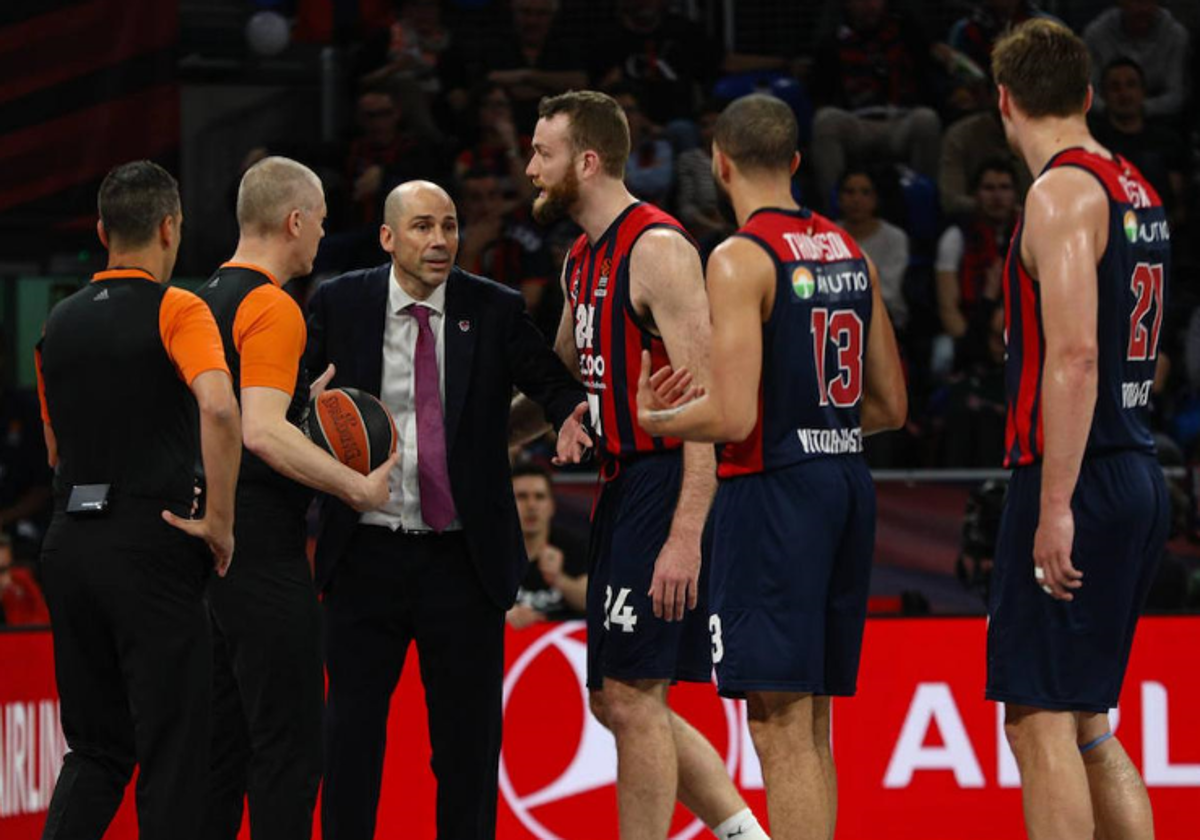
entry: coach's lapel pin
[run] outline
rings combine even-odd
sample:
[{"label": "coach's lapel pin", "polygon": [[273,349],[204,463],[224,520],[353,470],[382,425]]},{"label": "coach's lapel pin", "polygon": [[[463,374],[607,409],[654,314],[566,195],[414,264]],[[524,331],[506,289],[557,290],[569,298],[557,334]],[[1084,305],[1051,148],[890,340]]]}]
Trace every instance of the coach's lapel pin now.
[{"label": "coach's lapel pin", "polygon": [[460,330],[465,333],[471,329],[471,321],[467,319],[463,319],[458,322],[458,326]]}]

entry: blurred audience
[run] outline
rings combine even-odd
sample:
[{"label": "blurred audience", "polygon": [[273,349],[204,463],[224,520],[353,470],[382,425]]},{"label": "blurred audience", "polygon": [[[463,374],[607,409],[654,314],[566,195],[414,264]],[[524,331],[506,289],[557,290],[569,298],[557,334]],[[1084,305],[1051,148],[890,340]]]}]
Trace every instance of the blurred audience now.
[{"label": "blurred audience", "polygon": [[29,565],[16,563],[11,539],[5,534],[0,534],[0,626],[49,625],[49,615],[45,600]]},{"label": "blurred audience", "polygon": [[1098,92],[1102,86],[1102,71],[1114,60],[1121,57],[1132,58],[1142,70],[1146,94],[1145,111],[1147,117],[1174,118],[1180,115],[1184,107],[1188,90],[1189,35],[1185,27],[1155,0],[1118,0],[1114,7],[1100,15],[1082,33],[1092,57],[1093,86]]},{"label": "blurred audience", "polygon": [[506,200],[512,204],[512,209],[527,208],[533,197],[532,181],[524,174],[531,148],[528,136],[519,134],[514,121],[512,104],[507,88],[495,82],[488,82],[479,89],[475,98],[474,144],[461,152],[456,159],[455,174],[459,180],[470,170],[487,170],[497,177]]},{"label": "blurred audience", "polygon": [[942,213],[951,218],[968,215],[976,211],[978,205],[972,184],[974,176],[985,162],[997,159],[1006,159],[1011,163],[1016,176],[1017,201],[1021,204],[1032,180],[1027,164],[1009,147],[996,103],[996,88],[990,85],[990,106],[984,110],[956,121],[947,130],[942,139],[938,178],[939,195]]},{"label": "blurred audience", "polygon": [[1089,121],[1092,132],[1098,141],[1111,151],[1129,160],[1149,181],[1164,202],[1173,231],[1182,230],[1186,217],[1187,201],[1186,186],[1189,152],[1179,133],[1146,118],[1146,91],[1144,74],[1136,61],[1125,56],[1110,61],[1102,70],[1099,92],[1106,106],[1102,113],[1092,112]]},{"label": "blurred audience", "polygon": [[550,472],[533,461],[516,465],[513,470],[513,488],[526,549],[530,565],[518,591],[516,602],[507,615],[508,624],[517,630],[545,620],[561,620],[583,618],[586,607],[587,570],[586,553],[578,543],[553,530],[555,507],[553,482]]},{"label": "blurred audience", "polygon": [[904,277],[909,263],[909,236],[901,229],[880,218],[879,211],[880,204],[878,182],[875,176],[866,168],[851,167],[843,174],[838,191],[839,224],[851,235],[875,265],[879,275],[882,297],[895,328],[902,332],[908,325],[908,307],[903,292]]},{"label": "blurred audience", "polygon": [[937,71],[934,48],[914,18],[891,8],[887,0],[844,0],[841,25],[818,46],[812,70],[812,95],[818,109],[814,117],[811,162],[817,191],[815,205],[818,209],[830,207],[835,186],[849,158],[906,162],[915,170],[931,178],[936,178],[941,125],[938,114]]},{"label": "blurred audience", "polygon": [[684,151],[678,157],[676,165],[676,178],[677,182],[676,207],[679,219],[698,242],[705,256],[735,229],[733,223],[722,213],[720,199],[712,173],[712,141],[715,124],[725,104],[709,100],[700,110],[698,120],[700,143],[696,148]]},{"label": "blurred audience", "polygon": [[656,133],[656,127],[648,118],[642,109],[640,100],[631,87],[619,84],[610,89],[611,94],[623,109],[629,124],[631,151],[625,173],[625,181],[631,193],[642,200],[665,206],[672,193],[675,178],[674,155],[671,144]]}]

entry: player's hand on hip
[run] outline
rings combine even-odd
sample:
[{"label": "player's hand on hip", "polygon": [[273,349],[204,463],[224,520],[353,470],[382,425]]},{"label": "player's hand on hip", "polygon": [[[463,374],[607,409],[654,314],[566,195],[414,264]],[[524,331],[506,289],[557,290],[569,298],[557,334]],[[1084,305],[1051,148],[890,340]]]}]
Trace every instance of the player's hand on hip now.
[{"label": "player's hand on hip", "polygon": [[557,466],[580,463],[586,453],[593,445],[593,441],[585,429],[584,418],[589,409],[587,401],[578,404],[572,413],[563,424],[557,435],[556,448],[556,454],[551,462]]},{"label": "player's hand on hip", "polygon": [[361,476],[357,490],[351,497],[345,500],[357,511],[362,513],[378,509],[388,502],[390,495],[390,485],[389,480],[392,470],[400,459],[400,451],[396,450],[385,462],[365,476]]},{"label": "player's hand on hip", "polygon": [[219,576],[224,577],[230,567],[234,550],[233,522],[223,523],[215,521],[209,517],[197,519],[184,519],[167,510],[162,510],[162,517],[167,523],[184,532],[205,542],[214,558],[214,569]]},{"label": "player's hand on hip", "polygon": [[691,372],[686,368],[674,369],[668,364],[653,372],[651,356],[648,351],[642,351],[637,396],[639,424],[651,435],[660,430],[663,418],[655,414],[685,405],[703,395],[703,390],[694,386]]},{"label": "player's hand on hip", "polygon": [[1039,585],[1046,594],[1058,600],[1071,601],[1075,597],[1072,593],[1083,585],[1083,573],[1074,567],[1071,556],[1074,538],[1074,524],[1072,511],[1067,508],[1061,511],[1042,514],[1035,536],[1033,553],[1034,563],[1033,573]]},{"label": "player's hand on hip", "polygon": [[333,363],[330,363],[322,374],[314,380],[310,386],[310,399],[316,399],[322,394],[335,374],[336,369]]},{"label": "player's hand on hip", "polygon": [[681,621],[687,610],[696,608],[698,595],[698,582],[701,558],[698,544],[675,537],[669,537],[660,552],[656,561],[649,594],[652,599],[654,616],[669,621]]}]

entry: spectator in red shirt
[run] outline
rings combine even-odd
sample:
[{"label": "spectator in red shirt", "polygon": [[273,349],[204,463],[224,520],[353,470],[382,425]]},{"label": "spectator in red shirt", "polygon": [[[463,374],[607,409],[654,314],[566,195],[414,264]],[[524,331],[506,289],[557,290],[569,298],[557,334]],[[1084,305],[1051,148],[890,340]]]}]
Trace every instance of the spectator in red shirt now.
[{"label": "spectator in red shirt", "polygon": [[7,535],[0,534],[0,624],[9,626],[49,624],[49,613],[40,589],[28,567],[21,565],[15,565],[11,540]]}]

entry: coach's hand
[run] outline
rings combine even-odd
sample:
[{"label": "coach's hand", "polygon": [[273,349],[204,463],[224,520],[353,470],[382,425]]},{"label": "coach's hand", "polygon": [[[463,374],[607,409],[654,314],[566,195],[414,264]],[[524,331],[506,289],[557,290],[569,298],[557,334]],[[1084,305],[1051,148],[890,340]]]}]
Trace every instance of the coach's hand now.
[{"label": "coach's hand", "polygon": [[588,449],[593,446],[593,441],[586,431],[583,422],[585,416],[589,409],[587,401],[579,403],[570,416],[563,424],[557,435],[556,448],[556,454],[552,461],[557,466],[580,463]]},{"label": "coach's hand", "polygon": [[224,577],[231,563],[234,550],[233,522],[218,522],[207,516],[199,519],[184,519],[167,510],[162,510],[162,517],[167,523],[192,536],[204,540],[214,558],[214,568],[219,576]]},{"label": "coach's hand", "polygon": [[649,594],[652,599],[654,615],[667,621],[679,621],[683,619],[686,611],[696,607],[701,559],[698,540],[687,540],[672,535],[665,542],[656,561]]},{"label": "coach's hand", "polygon": [[1042,512],[1035,536],[1033,553],[1034,563],[1033,573],[1040,587],[1049,595],[1057,600],[1068,601],[1074,600],[1072,592],[1082,586],[1083,573],[1075,568],[1071,558],[1074,535],[1074,521],[1070,507],[1058,511]]}]

